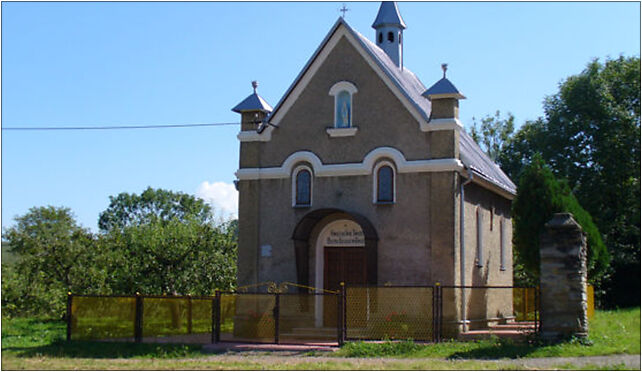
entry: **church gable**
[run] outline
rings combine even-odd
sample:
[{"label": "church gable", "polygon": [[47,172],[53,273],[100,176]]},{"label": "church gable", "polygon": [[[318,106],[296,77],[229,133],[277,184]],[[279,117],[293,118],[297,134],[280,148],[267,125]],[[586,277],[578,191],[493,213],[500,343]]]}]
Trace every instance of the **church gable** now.
[{"label": "church gable", "polygon": [[[340,17],[272,112],[263,104],[254,104],[244,110],[235,108],[242,116],[241,131],[238,136],[242,146],[241,167],[236,175],[244,179],[289,177],[289,171],[285,172],[284,163],[300,155],[310,156],[326,168],[342,170],[327,174],[360,175],[367,155],[384,148],[399,154],[402,161],[413,165],[403,168],[409,171],[461,171],[466,170],[475,174],[473,181],[509,199],[515,195],[515,185],[468,137],[459,118],[459,100],[465,98],[446,77],[447,64],[443,64],[444,77],[427,90],[419,79],[403,65],[403,31],[405,27],[395,3],[382,2],[374,27],[376,34],[374,42],[355,31]],[[444,169],[441,164],[444,160],[454,164]]]},{"label": "church gable", "polygon": [[[382,71],[377,71],[376,64],[344,26],[340,23],[339,28],[324,48],[332,48],[329,52],[322,49],[317,58],[322,55],[323,61],[316,67],[313,60],[310,68],[299,78],[298,85],[306,85],[300,89],[297,85],[276,110],[272,122],[278,121],[279,129],[274,129],[270,142],[265,145],[262,154],[262,166],[278,166],[293,152],[301,150],[311,151],[318,155],[324,163],[361,162],[367,153],[377,147],[391,146],[400,149],[407,159],[424,159],[428,157],[428,143],[424,134],[420,132],[417,116],[412,113],[399,95],[382,76]],[[346,86],[353,86],[354,91],[349,112],[344,109],[344,113],[349,114],[354,133],[344,137],[333,137],[331,128],[336,125],[337,111],[333,89],[342,84]]]}]

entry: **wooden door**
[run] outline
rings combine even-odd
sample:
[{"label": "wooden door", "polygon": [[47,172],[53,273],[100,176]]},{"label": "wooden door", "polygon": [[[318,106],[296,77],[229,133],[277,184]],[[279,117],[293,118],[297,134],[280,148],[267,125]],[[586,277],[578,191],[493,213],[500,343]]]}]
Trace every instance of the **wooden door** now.
[{"label": "wooden door", "polygon": [[[339,290],[341,281],[348,285],[362,285],[367,283],[367,269],[365,248],[359,247],[325,247],[324,278],[324,288],[330,290]],[[324,324],[327,326],[336,326],[337,318],[336,302],[332,301],[328,298],[325,302],[324,307]]]}]

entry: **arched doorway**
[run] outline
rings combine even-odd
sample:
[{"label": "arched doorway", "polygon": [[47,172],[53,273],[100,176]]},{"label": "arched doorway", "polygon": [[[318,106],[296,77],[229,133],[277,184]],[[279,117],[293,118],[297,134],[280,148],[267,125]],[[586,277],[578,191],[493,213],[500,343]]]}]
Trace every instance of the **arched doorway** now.
[{"label": "arched doorway", "polygon": [[[334,291],[338,291],[342,282],[348,285],[367,285],[367,265],[364,234],[360,226],[355,222],[349,219],[338,219],[326,224],[316,238],[315,250],[315,287]],[[336,299],[328,296],[318,296],[315,303],[315,323],[317,327],[332,325],[337,323]]]},{"label": "arched doorway", "polygon": [[367,264],[364,233],[359,224],[349,219],[339,219],[326,224],[317,237],[315,247],[315,287],[330,290],[339,290],[341,281],[347,284],[360,285],[367,285]]},{"label": "arched doorway", "polygon": [[[337,209],[322,209],[308,213],[300,220],[295,229],[293,235],[297,272],[297,280],[299,284],[333,290],[338,289],[340,281],[349,284],[377,284],[377,234],[372,224],[364,217],[358,214]],[[320,295],[315,304],[315,324],[320,327],[323,323],[330,324],[337,321],[328,318],[332,312],[323,312],[324,304]]]}]

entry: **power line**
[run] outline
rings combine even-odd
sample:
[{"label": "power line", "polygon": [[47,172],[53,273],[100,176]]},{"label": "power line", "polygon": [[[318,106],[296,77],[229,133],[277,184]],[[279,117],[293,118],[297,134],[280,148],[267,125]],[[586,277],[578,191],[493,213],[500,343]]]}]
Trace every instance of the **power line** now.
[{"label": "power line", "polygon": [[177,128],[200,127],[227,126],[236,125],[241,125],[237,122],[229,122],[227,123],[203,123],[181,124],[148,125],[136,125],[102,126],[85,126],[63,127],[1,127],[3,131],[7,130],[18,131],[48,131],[81,130],[117,130],[140,129],[158,129]]}]

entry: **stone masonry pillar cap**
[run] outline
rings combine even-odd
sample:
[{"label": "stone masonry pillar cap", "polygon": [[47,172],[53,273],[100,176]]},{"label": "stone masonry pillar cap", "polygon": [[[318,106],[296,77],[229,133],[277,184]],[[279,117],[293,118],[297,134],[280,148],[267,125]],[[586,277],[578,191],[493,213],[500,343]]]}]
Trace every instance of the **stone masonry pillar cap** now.
[{"label": "stone masonry pillar cap", "polygon": [[563,212],[565,213],[555,213],[552,219],[544,225],[546,228],[555,229],[580,229],[581,231],[581,226],[575,221],[571,213]]}]

